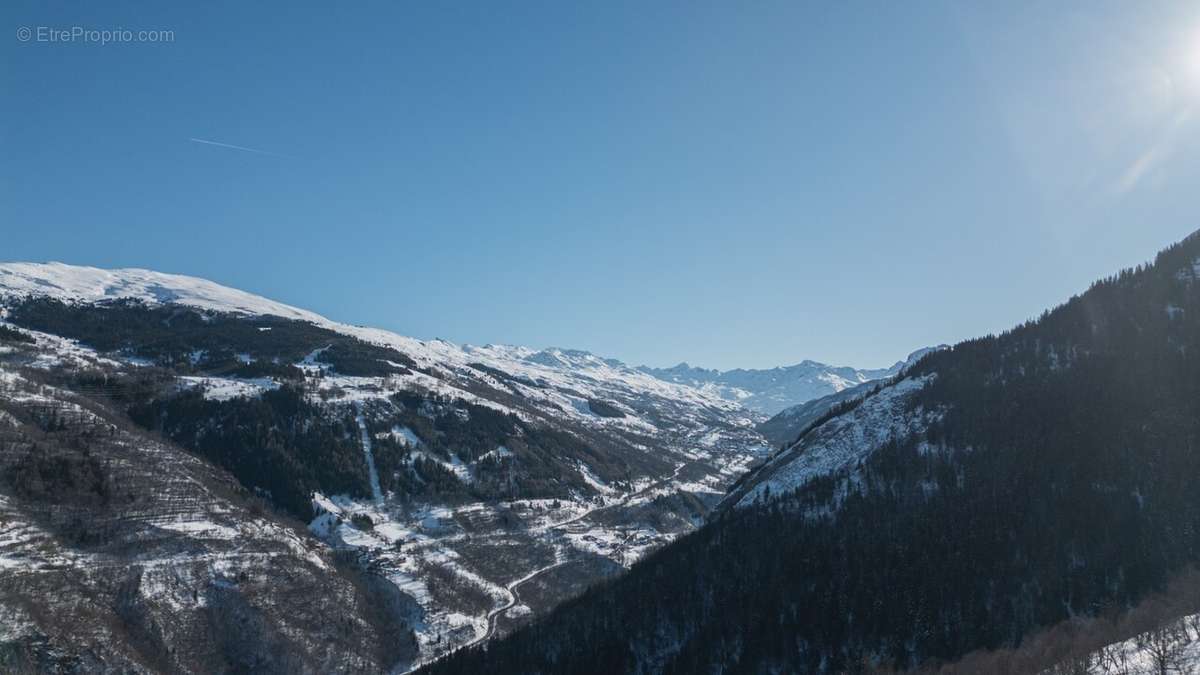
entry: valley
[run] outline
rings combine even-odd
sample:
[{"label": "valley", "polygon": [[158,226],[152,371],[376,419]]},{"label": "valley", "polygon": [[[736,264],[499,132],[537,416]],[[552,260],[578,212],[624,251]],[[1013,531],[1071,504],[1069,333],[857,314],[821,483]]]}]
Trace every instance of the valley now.
[{"label": "valley", "polygon": [[[668,382],[624,363],[580,351],[426,341],[336,322],[200,280],[135,271],[0,264],[0,403],[10,430],[3,457],[12,465],[0,490],[0,565],[12,583],[0,587],[14,608],[0,644],[8,664],[148,661],[188,669],[256,664],[354,672],[461,672],[542,670],[694,672],[741,660],[768,671],[784,664],[823,673],[868,659],[902,669],[1009,644],[1007,634],[1030,634],[1112,602],[1138,602],[1180,572],[1195,550],[1187,476],[1194,475],[1192,350],[1200,239],[1192,237],[1161,253],[1154,264],[1108,278],[1042,317],[999,335],[916,352],[880,380],[867,380],[788,407],[769,420],[707,384]],[[85,590],[98,599],[89,611],[121,629],[95,635],[108,648],[97,658],[68,636],[75,627],[29,610],[41,593],[76,597]],[[310,601],[354,630],[358,642],[325,638],[333,628],[294,629],[295,603],[315,584],[328,590]],[[187,614],[192,633],[225,637],[178,652],[160,622]],[[250,614],[257,628],[246,641],[231,626]],[[1110,396],[1101,402],[1078,393],[1099,380]],[[1122,361],[1122,349],[1152,355],[1149,362]],[[105,579],[109,570],[127,570],[116,587]],[[41,511],[57,490],[65,496],[47,513]],[[1074,557],[1064,561],[1058,540],[1068,541]],[[1119,534],[1095,536],[1096,521]],[[1159,392],[1146,404],[1147,376]],[[1073,423],[1048,422],[1047,409]],[[1042,535],[1048,518],[1058,538]]]},{"label": "valley", "polygon": [[706,672],[1029,673],[1194,672],[1198,636],[1188,619],[1200,609],[1193,572],[1200,545],[1194,478],[1200,469],[1197,452],[1200,290],[1200,232],[1161,251],[1152,262],[1108,276],[1061,304],[1011,329],[926,353],[900,372],[814,414],[796,439],[739,478],[703,528],[487,649],[458,652],[429,666],[430,674],[597,671],[676,673]]}]

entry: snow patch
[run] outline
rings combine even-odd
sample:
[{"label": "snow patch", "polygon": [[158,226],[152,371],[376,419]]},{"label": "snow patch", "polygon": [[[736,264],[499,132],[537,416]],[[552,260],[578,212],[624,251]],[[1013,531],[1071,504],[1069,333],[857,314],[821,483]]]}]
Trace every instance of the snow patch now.
[{"label": "snow patch", "polygon": [[205,400],[224,401],[241,397],[255,397],[268,390],[278,389],[280,384],[270,378],[258,378],[248,379],[226,378],[199,376],[181,376],[179,380],[181,384],[187,387],[197,387],[202,388]]},{"label": "snow patch", "polygon": [[760,471],[761,480],[738,500],[737,506],[747,506],[769,493],[776,495],[792,491],[814,478],[846,468],[867,457],[877,448],[890,440],[905,437],[924,429],[939,415],[919,409],[909,413],[905,404],[910,396],[925,386],[935,375],[931,374],[918,378],[907,378],[882,389],[848,413],[833,418],[807,434],[795,444],[776,455]]}]

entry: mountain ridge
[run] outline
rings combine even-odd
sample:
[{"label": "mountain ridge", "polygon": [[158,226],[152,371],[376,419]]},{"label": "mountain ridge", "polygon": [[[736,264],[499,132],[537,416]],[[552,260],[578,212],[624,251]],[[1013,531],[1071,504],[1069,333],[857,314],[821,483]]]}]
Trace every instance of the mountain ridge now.
[{"label": "mountain ridge", "polygon": [[331,320],[317,313],[198,277],[160,272],[145,268],[122,268],[108,269],[55,262],[0,262],[0,295],[48,297],[70,302],[99,303],[129,298],[153,304],[178,304],[205,310],[280,317],[307,322],[377,344],[393,347],[414,355],[416,362],[468,364],[473,357],[557,368],[594,370],[606,367],[630,376],[639,373],[687,390],[673,390],[672,397],[690,397],[696,391],[707,405],[736,405],[768,418],[796,405],[892,375],[922,349],[886,368],[868,369],[830,365],[807,359],[793,365],[764,369],[737,368],[724,371],[690,367],[685,362],[671,368],[634,367],[621,360],[578,349],[550,346],[541,348],[493,343],[480,346],[437,338],[426,340],[407,336],[389,330]]},{"label": "mountain ridge", "polygon": [[669,368],[639,366],[638,370],[645,372],[665,381],[686,385],[738,403],[770,418],[791,407],[895,374],[907,361],[899,361],[886,368],[858,368],[847,366],[836,366],[806,359],[796,364],[765,369],[752,369],[740,368],[721,370],[692,367],[686,361]]}]

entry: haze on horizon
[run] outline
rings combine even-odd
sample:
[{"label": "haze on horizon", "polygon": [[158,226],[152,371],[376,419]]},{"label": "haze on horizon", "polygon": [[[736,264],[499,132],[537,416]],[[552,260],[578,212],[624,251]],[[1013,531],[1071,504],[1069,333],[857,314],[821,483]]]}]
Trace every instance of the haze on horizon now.
[{"label": "haze on horizon", "polygon": [[[766,368],[810,359],[859,367],[887,366],[917,348],[1005,329],[1083,290],[1094,279],[1141,262],[1198,227],[1193,198],[1200,168],[1184,159],[1196,150],[1200,83],[1200,10],[1178,3],[849,6],[606,3],[594,8],[530,2],[517,8],[378,4],[292,9],[282,17],[267,7],[222,2],[195,6],[17,1],[0,9],[6,28],[0,123],[0,259],[143,268],[202,277],[353,323],[379,326],[416,337],[585,349],[637,365]],[[21,41],[21,27],[169,29],[172,42],[109,44]]]}]

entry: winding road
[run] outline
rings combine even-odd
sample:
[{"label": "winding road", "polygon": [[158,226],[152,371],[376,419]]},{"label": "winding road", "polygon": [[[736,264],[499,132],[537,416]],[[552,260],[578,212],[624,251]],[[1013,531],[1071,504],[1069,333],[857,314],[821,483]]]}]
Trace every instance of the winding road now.
[{"label": "winding road", "polygon": [[521,578],[509,583],[505,587],[510,596],[507,603],[490,611],[487,616],[488,624],[488,629],[483,636],[463,647],[468,647],[491,638],[496,630],[498,617],[505,612],[518,604],[519,600],[519,594],[517,590],[520,586],[532,580],[543,573],[563,565],[571,561],[563,560],[535,570]]},{"label": "winding road", "polygon": [[[490,639],[496,633],[498,617],[519,603],[519,587],[544,573],[573,561],[567,558],[534,570],[504,586],[509,595],[507,602],[491,610],[487,615],[488,629],[483,635],[465,644],[460,648],[468,648]],[[618,502],[590,509],[568,520],[545,527],[547,531],[563,528],[608,509],[625,506],[634,499],[652,490],[659,488],[676,479],[686,463],[677,467],[671,476],[655,482],[638,491],[628,494]],[[628,544],[628,537],[622,545]]]}]

